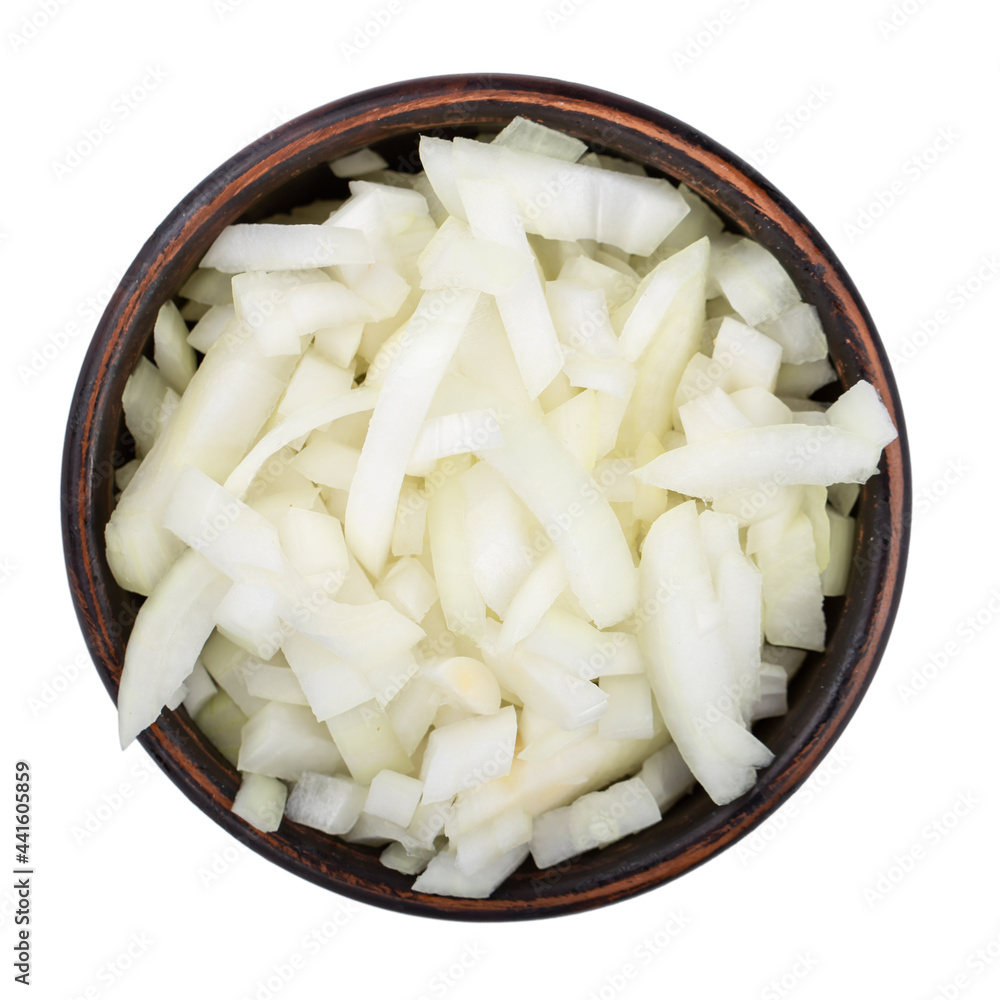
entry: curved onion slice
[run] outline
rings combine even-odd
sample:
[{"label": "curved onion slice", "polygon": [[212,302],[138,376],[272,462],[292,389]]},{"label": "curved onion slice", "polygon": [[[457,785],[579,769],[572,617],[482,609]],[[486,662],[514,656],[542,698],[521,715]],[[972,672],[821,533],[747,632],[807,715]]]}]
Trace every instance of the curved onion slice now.
[{"label": "curved onion slice", "polygon": [[373,409],[377,398],[375,391],[362,386],[344,393],[331,399],[318,402],[302,408],[263,436],[226,479],[224,485],[227,490],[239,499],[245,496],[255,476],[270,458],[284,447],[315,429],[345,416]]},{"label": "curved onion slice", "polygon": [[171,567],[138,613],[126,650],[118,697],[119,731],[122,747],[127,746],[141,731],[154,722],[169,699],[195,667],[198,656],[214,627],[214,610],[229,589],[230,580],[195,549],[188,549]]},{"label": "curved onion slice", "polygon": [[397,505],[407,466],[435,392],[475,306],[478,292],[447,290],[425,292],[403,335],[394,344],[393,356],[383,362],[388,365],[357,466],[345,513],[345,539],[361,564],[375,576],[380,575],[390,550]]}]

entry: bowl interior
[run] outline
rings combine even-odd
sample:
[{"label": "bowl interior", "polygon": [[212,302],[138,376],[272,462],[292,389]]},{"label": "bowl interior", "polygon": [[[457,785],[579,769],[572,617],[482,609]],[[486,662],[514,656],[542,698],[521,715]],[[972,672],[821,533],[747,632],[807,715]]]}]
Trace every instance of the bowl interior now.
[{"label": "bowl interior", "polygon": [[471,135],[522,114],[578,136],[594,149],[635,159],[656,174],[687,184],[723,215],[729,228],[760,240],[786,267],[802,294],[821,314],[841,388],[863,378],[876,384],[902,434],[883,456],[881,474],[863,487],[857,510],[859,532],[847,597],[827,601],[828,649],[809,657],[790,685],[788,714],[759,722],[753,730],[777,755],[747,796],[719,808],[699,789],[673,807],[655,827],[541,873],[528,863],[488,900],[457,900],[412,893],[409,878],[379,865],[377,849],[360,847],[286,821],[276,834],[260,834],[229,812],[239,775],[199,733],[184,709],[167,714],[139,739],[187,796],[247,845],[305,878],[364,901],[411,912],[469,919],[535,917],[582,909],[642,891],[684,872],[747,833],[808,777],[850,717],[878,662],[898,600],[904,563],[909,500],[905,432],[892,375],[865,308],[832,252],[796,210],[747,165],[679,121],[619,98],[573,85],[511,77],[490,79],[448,78],[398,85],[329,105],[284,126],[238,154],[185,199],[140,252],[101,319],[81,375],[70,417],[64,461],[64,533],[71,588],[85,636],[104,684],[115,699],[125,644],[141,600],[117,587],[103,558],[103,530],[113,505],[113,470],[134,454],[121,409],[121,388],[141,353],[151,351],[153,320],[160,305],[177,290],[223,226],[235,221],[254,221],[313,199],[346,196],[346,182],[333,177],[325,161],[369,144],[379,150],[394,169],[418,170],[417,135]]}]

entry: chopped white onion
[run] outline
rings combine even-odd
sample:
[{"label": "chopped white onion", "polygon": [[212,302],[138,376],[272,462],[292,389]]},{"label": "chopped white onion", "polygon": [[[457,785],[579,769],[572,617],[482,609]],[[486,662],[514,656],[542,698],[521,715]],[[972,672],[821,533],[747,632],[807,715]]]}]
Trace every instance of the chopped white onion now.
[{"label": "chopped white onion", "polygon": [[826,640],[823,598],[846,593],[858,537],[851,508],[897,431],[874,387],[861,381],[830,405],[809,397],[835,378],[819,314],[764,245],[724,231],[723,220],[695,193],[522,117],[475,140],[420,138],[421,175],[394,172],[376,150],[363,148],[329,164],[350,194],[226,229],[153,326],[153,362],[143,356],[125,386],[122,409],[137,455],[114,473],[121,495],[106,532],[108,561],[120,585],[146,595],[127,649],[119,696],[122,743],[183,702],[208,741],[243,775],[232,811],[265,834],[279,829],[283,816],[353,843],[382,848],[382,864],[415,878],[414,891],[485,898],[531,854],[543,868],[651,826],[698,782],[718,804],[746,793],[773,755],[751,732],[752,723],[787,711],[789,679]]},{"label": "chopped white onion", "polygon": [[339,264],[366,264],[372,262],[371,251],[361,232],[325,225],[302,224],[291,226],[260,223],[231,225],[222,231],[202,260],[201,266],[232,274],[253,271],[275,271],[324,267]]}]

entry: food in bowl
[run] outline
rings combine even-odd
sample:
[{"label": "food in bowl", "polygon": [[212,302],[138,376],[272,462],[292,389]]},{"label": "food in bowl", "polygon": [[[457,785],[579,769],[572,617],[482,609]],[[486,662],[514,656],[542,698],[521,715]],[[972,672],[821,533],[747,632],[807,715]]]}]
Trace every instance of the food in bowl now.
[{"label": "food in bowl", "polygon": [[395,173],[370,150],[332,163],[335,174],[352,178],[347,201],[307,204],[279,218],[226,228],[155,325],[153,359],[140,362],[122,397],[138,456],[118,473],[122,493],[107,529],[107,560],[122,587],[147,596],[128,645],[118,699],[123,744],[180,702],[244,778],[233,811],[261,830],[276,830],[283,817],[359,843],[384,846],[384,864],[416,876],[416,891],[484,898],[529,856],[543,868],[650,826],[697,781],[721,805],[747,792],[772,754],[750,731],[753,721],[784,711],[786,682],[806,653],[824,647],[823,597],[844,593],[855,531],[850,508],[896,431],[873,387],[860,381],[829,406],[810,397],[835,379],[820,321],[776,260],[758,243],[730,232],[695,194],[524,118],[492,137],[421,140],[422,174]]}]

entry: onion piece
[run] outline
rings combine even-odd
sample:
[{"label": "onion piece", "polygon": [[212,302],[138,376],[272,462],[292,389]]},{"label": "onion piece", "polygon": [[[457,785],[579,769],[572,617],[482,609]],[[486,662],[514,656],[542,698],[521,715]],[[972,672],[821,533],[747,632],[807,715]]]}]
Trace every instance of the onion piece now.
[{"label": "onion piece", "polygon": [[709,243],[706,237],[665,259],[641,281],[632,298],[617,311],[614,318],[616,324],[621,330],[620,339],[621,351],[627,360],[634,362],[640,358],[664,324],[670,322],[670,307],[689,279],[702,279],[708,263]]},{"label": "onion piece", "polygon": [[315,332],[313,342],[314,348],[319,355],[342,367],[350,366],[358,352],[364,329],[364,323],[346,323],[320,329]]},{"label": "onion piece", "polygon": [[304,772],[311,771],[332,775],[343,769],[343,762],[326,728],[316,720],[308,708],[276,702],[270,702],[248,719],[243,729],[238,766],[240,771],[251,771],[290,781],[298,781]]},{"label": "onion piece", "polygon": [[332,601],[323,590],[301,593],[299,599],[282,612],[282,617],[299,631],[342,658],[351,662],[384,662],[411,649],[426,634],[420,627],[384,600],[362,604],[351,604]]},{"label": "onion piece", "polygon": [[294,673],[288,666],[265,663],[246,680],[248,694],[265,700],[304,706],[309,704]]},{"label": "onion piece", "polygon": [[633,256],[632,264],[640,275],[644,275],[655,268],[663,259],[706,236],[711,240],[717,240],[724,228],[723,220],[708,205],[705,201],[684,184],[678,186],[678,192],[689,208],[689,212],[667,236],[652,254],[646,257]]},{"label": "onion piece", "polygon": [[485,602],[476,584],[472,565],[470,543],[466,521],[466,508],[459,471],[445,473],[440,469],[441,482],[428,500],[427,521],[431,555],[441,606],[449,629],[478,643],[483,640],[486,618]]},{"label": "onion piece", "polygon": [[232,225],[223,230],[201,260],[200,266],[232,274],[253,271],[278,271],[324,267],[339,264],[367,264],[373,261],[371,250],[362,233],[356,230],[324,225],[299,224],[292,226],[256,223]]},{"label": "onion piece", "polygon": [[196,550],[188,550],[168,571],[139,611],[126,649],[118,695],[119,731],[122,748],[126,747],[139,733],[156,720],[167,701],[192,671],[203,646],[214,627],[213,612],[229,588],[229,580]]},{"label": "onion piece", "polygon": [[532,835],[532,820],[520,806],[514,806],[480,827],[466,832],[455,838],[453,845],[458,868],[464,873],[473,874],[499,861],[510,851],[530,842]]},{"label": "onion piece", "polygon": [[363,810],[367,814],[384,819],[405,828],[411,821],[423,793],[423,783],[418,779],[389,770],[382,770],[372,778]]},{"label": "onion piece", "polygon": [[759,570],[744,552],[740,542],[738,519],[731,515],[706,510],[698,516],[699,533],[709,563],[713,586],[727,624],[726,633],[732,664],[729,690],[739,702],[743,721],[749,725],[751,709],[757,700],[761,667],[762,619],[762,577]]},{"label": "onion piece", "polygon": [[758,330],[780,344],[782,348],[782,362],[790,364],[819,361],[827,357],[828,347],[816,307],[800,302],[786,309],[773,319],[758,323]]},{"label": "onion piece", "polygon": [[334,835],[347,833],[356,823],[365,800],[365,788],[341,775],[334,776],[306,771],[297,780],[285,807],[285,815],[291,820]]},{"label": "onion piece", "polygon": [[618,437],[619,446],[628,454],[633,451],[645,434],[650,433],[661,439],[673,426],[673,400],[690,359],[697,353],[705,317],[705,290],[710,252],[704,243],[696,243],[684,271],[686,276],[671,299],[669,308],[637,362],[635,387],[628,402]]},{"label": "onion piece", "polygon": [[212,306],[226,306],[232,303],[231,275],[212,268],[199,267],[188,278],[181,287],[179,291],[179,296],[201,304]]},{"label": "onion piece", "polygon": [[514,848],[495,862],[472,874],[465,873],[458,867],[456,855],[442,851],[433,857],[427,866],[414,882],[412,889],[416,892],[470,898],[486,898],[528,858],[529,850],[527,844]]},{"label": "onion piece", "polygon": [[793,415],[788,406],[774,395],[760,387],[749,387],[728,393],[731,401],[753,426],[767,426],[793,422]]},{"label": "onion piece", "polygon": [[493,140],[493,145],[502,146],[570,162],[576,162],[587,150],[586,144],[578,139],[521,116],[517,116],[508,123]]},{"label": "onion piece", "polygon": [[428,503],[426,492],[422,490],[411,480],[405,480],[397,507],[390,552],[395,557],[421,555],[424,550],[424,540],[426,532]]},{"label": "onion piece", "polygon": [[553,608],[544,614],[538,625],[521,644],[521,648],[557,662],[576,677],[587,681],[613,674],[641,673],[642,667],[635,637],[623,632],[602,632],[573,614],[558,608]]},{"label": "onion piece", "polygon": [[392,841],[380,855],[379,860],[386,867],[406,875],[415,876],[420,874],[434,856],[434,851],[416,849],[410,854],[400,842]]},{"label": "onion piece", "polygon": [[226,692],[248,717],[264,707],[265,701],[250,694],[248,683],[255,673],[265,665],[264,661],[237,645],[216,630],[207,640],[200,654],[200,660],[213,680]]},{"label": "onion piece", "polygon": [[719,805],[737,798],[753,785],[757,768],[769,763],[774,755],[745,729],[738,705],[726,690],[733,673],[729,647],[722,625],[722,615],[713,587],[709,565],[700,537],[694,500],[667,511],[652,525],[644,543],[640,571],[642,605],[645,615],[638,634],[649,678],[663,720],[689,767],[714,801]]},{"label": "onion piece", "polygon": [[274,408],[292,372],[293,358],[265,358],[250,338],[234,327],[214,344],[193,377],[169,423],[122,494],[106,528],[107,557],[114,576],[122,588],[148,596],[184,547],[162,524],[162,515],[181,469],[190,464],[219,482],[233,471]]},{"label": "onion piece", "polygon": [[782,364],[775,392],[782,398],[799,398],[805,400],[819,389],[836,381],[837,375],[827,357],[818,361],[795,364]]},{"label": "onion piece", "polygon": [[363,386],[344,393],[332,399],[320,401],[303,408],[261,437],[225,481],[224,487],[238,499],[242,499],[246,494],[253,480],[270,458],[289,444],[316,429],[343,417],[372,410],[378,397],[375,391]]},{"label": "onion piece", "polygon": [[452,154],[453,150],[451,141],[424,135],[419,140],[419,155],[427,180],[449,216],[466,222],[466,216],[461,196],[459,192],[457,175]]},{"label": "onion piece", "polygon": [[424,418],[446,368],[455,352],[478,296],[474,291],[426,291],[388,366],[380,396],[376,403],[348,500],[345,518],[345,535],[348,545],[364,567],[374,576],[380,575],[390,550],[397,503],[405,472]]},{"label": "onion piece", "polygon": [[808,484],[825,486],[843,482],[864,483],[876,472],[881,450],[877,444],[856,434],[833,427],[787,424],[768,427],[739,429],[667,452],[633,473],[640,482],[708,500],[725,496],[739,490],[751,490],[776,484]]},{"label": "onion piece", "polygon": [[179,394],[184,392],[196,369],[197,365],[195,352],[188,342],[188,328],[179,311],[172,301],[167,301],[159,310],[154,326],[154,362],[172,389]]},{"label": "onion piece", "polygon": [[492,409],[480,409],[427,418],[420,429],[407,468],[407,475],[420,475],[425,469],[428,474],[439,459],[503,445],[504,441],[502,429],[503,411],[499,413]]},{"label": "onion piece", "polygon": [[342,527],[338,519],[320,512],[291,507],[282,517],[278,525],[278,535],[282,549],[295,571],[310,583],[314,577],[322,579],[325,591],[336,594],[338,588],[332,586],[337,578],[346,579],[350,566],[349,556],[344,539]]},{"label": "onion piece", "polygon": [[349,391],[352,387],[354,379],[354,368],[353,363],[347,368],[343,368],[320,357],[315,351],[307,350],[300,358],[276,411],[277,419],[283,420],[302,409]]},{"label": "onion piece", "polygon": [[136,367],[126,381],[122,395],[122,404],[126,426],[135,441],[136,453],[140,459],[149,453],[165,425],[163,417],[167,409],[176,409],[177,395],[171,392],[166,380],[155,364],[145,357],[140,357]]},{"label": "onion piece", "polygon": [[424,783],[422,802],[428,804],[448,801],[457,793],[507,775],[513,760],[517,723],[514,707],[508,706],[491,715],[479,715],[466,720],[432,730],[424,754],[421,776]]},{"label": "onion piece", "polygon": [[606,295],[602,288],[595,288],[580,282],[563,278],[546,282],[545,297],[559,340],[566,348],[586,352],[603,361],[622,357],[623,350],[611,322]]},{"label": "onion piece", "polygon": [[594,734],[541,761],[514,760],[509,775],[460,793],[457,797],[448,824],[449,836],[471,829],[499,814],[514,804],[520,804],[530,816],[536,816],[551,809],[568,804],[581,795],[599,789],[636,771],[645,759],[670,739],[664,731],[650,740],[605,740]]},{"label": "onion piece", "polygon": [[753,426],[753,424],[735,404],[727,393],[716,387],[706,394],[697,396],[679,407],[679,415],[686,442],[691,444],[732,431]]},{"label": "onion piece", "polygon": [[559,554],[555,548],[549,548],[537,562],[511,599],[501,627],[497,644],[499,650],[508,650],[536,629],[542,618],[568,584],[568,579]]},{"label": "onion piece", "polygon": [[593,390],[583,390],[549,411],[542,420],[543,424],[553,435],[577,460],[589,473],[593,470],[597,458],[598,426],[597,393]]},{"label": "onion piece", "polygon": [[630,299],[638,286],[639,280],[634,272],[630,274],[608,263],[601,263],[581,253],[571,257],[562,264],[557,279],[570,281],[604,292],[608,310],[613,313]]},{"label": "onion piece", "polygon": [[692,789],[695,779],[680,753],[675,743],[672,742],[648,757],[642,766],[639,776],[650,790],[661,812],[664,813],[684,795]]},{"label": "onion piece", "polygon": [[588,793],[577,798],[572,805],[553,810],[537,817],[534,822],[531,850],[534,862],[540,869],[556,865],[588,850],[605,847],[627,835],[644,829],[659,821],[660,811],[650,791],[640,778],[636,777],[613,785],[604,791]]},{"label": "onion piece", "polygon": [[411,286],[419,281],[416,261],[434,232],[434,225],[428,214],[428,202],[419,191],[363,180],[351,180],[350,185],[351,197],[328,219],[325,225],[360,229],[364,233],[377,263],[387,264]]},{"label": "onion piece", "polygon": [[333,489],[346,491],[350,489],[356,470],[360,449],[344,443],[333,434],[314,431],[309,437],[304,447],[290,459],[290,465],[313,483]]},{"label": "onion piece", "polygon": [[823,595],[812,525],[806,513],[798,512],[776,542],[761,548],[754,556],[763,578],[763,630],[768,643],[821,651],[825,648],[826,623],[823,613]]},{"label": "onion piece", "polygon": [[202,663],[198,659],[191,673],[183,682],[188,691],[183,703],[192,718],[195,718],[218,689]]},{"label": "onion piece", "polygon": [[599,687],[608,696],[608,708],[598,721],[598,733],[602,739],[651,739],[656,730],[651,689],[647,678],[641,674],[634,674],[602,676]]},{"label": "onion piece", "polygon": [[288,793],[287,787],[277,779],[250,772],[241,774],[241,783],[232,805],[232,812],[262,832],[273,832],[278,829],[283,815]]},{"label": "onion piece", "polygon": [[[638,599],[637,577],[628,546],[613,511],[587,471],[539,421],[513,408],[504,426],[505,446],[476,453],[480,459],[495,468],[541,524],[559,552],[571,587],[590,617],[600,629],[620,622],[634,610]],[[450,383],[456,393],[490,406],[502,405],[489,390],[456,378]]]},{"label": "onion piece", "polygon": [[557,662],[528,650],[519,650],[513,657],[506,679],[514,692],[526,707],[551,720],[563,730],[572,731],[584,728],[595,722],[607,711],[608,695],[594,684],[577,676]]},{"label": "onion piece", "polygon": [[215,610],[213,617],[219,633],[246,651],[264,660],[270,659],[278,650],[280,631],[279,610],[279,598],[272,588],[262,583],[254,582],[235,582]]},{"label": "onion piece", "polygon": [[[622,358],[602,360],[581,352],[567,352],[567,358],[562,369],[573,387],[594,389],[626,402],[630,396],[636,380],[636,374],[633,366]],[[613,442],[600,448],[601,454],[605,454],[613,448]],[[604,439],[599,435],[597,439],[598,445]]]},{"label": "onion piece", "polygon": [[501,710],[501,692],[494,673],[480,660],[465,656],[440,657],[422,664],[421,675],[435,685],[446,702],[477,715],[493,715]]},{"label": "onion piece", "polygon": [[282,649],[316,719],[321,722],[346,712],[370,700],[374,694],[363,672],[303,635],[293,634],[284,638]]},{"label": "onion piece", "polygon": [[461,480],[469,560],[476,587],[490,609],[502,618],[507,612],[511,599],[534,565],[530,517],[521,502],[495,470],[485,463],[480,462],[462,474]]},{"label": "onion piece", "polygon": [[235,323],[235,309],[230,303],[211,307],[195,325],[188,335],[188,343],[196,350],[205,354],[231,323]]},{"label": "onion piece", "polygon": [[717,241],[712,254],[712,276],[721,291],[749,326],[756,326],[763,322],[776,319],[779,315],[799,302],[800,297],[791,278],[770,252],[758,243],[745,237],[723,241]]},{"label": "onion piece", "polygon": [[367,146],[355,152],[338,158],[329,163],[330,169],[337,178],[352,178],[388,168],[388,164],[382,156]]},{"label": "onion piece", "polygon": [[[370,316],[374,321],[393,320],[407,301],[412,290],[411,286],[392,264],[378,260],[375,264],[342,266],[327,269],[327,273],[342,283],[370,307]],[[329,315],[338,315],[332,311]]]},{"label": "onion piece", "polygon": [[869,382],[859,381],[845,392],[832,404],[826,412],[830,425],[866,438],[882,449],[898,437],[898,433],[876,389]]},{"label": "onion piece", "polygon": [[728,316],[721,321],[715,340],[712,360],[725,370],[721,387],[730,392],[757,386],[771,392],[775,390],[782,361],[782,350],[780,345],[752,328]]},{"label": "onion piece", "polygon": [[200,552],[234,581],[247,580],[250,568],[280,573],[284,567],[284,559],[277,530],[267,519],[237,499],[224,488],[193,466],[188,466],[181,473],[163,515],[163,524],[183,542]]},{"label": "onion piece", "polygon": [[841,596],[846,594],[856,534],[856,520],[852,517],[843,515],[830,506],[826,512],[829,518],[830,534],[830,557],[827,566],[821,573],[821,583],[824,596]]},{"label": "onion piece", "polygon": [[376,774],[383,770],[391,770],[405,775],[413,770],[413,763],[402,747],[384,710],[373,700],[340,715],[327,720],[326,727],[354,780],[362,785],[369,784]]},{"label": "onion piece", "polygon": [[302,271],[252,271],[236,274],[233,279],[234,305],[237,317],[256,339],[262,352],[267,356],[298,355],[302,352],[302,338],[328,325],[330,315],[337,316],[342,323],[364,322],[378,318],[378,311],[358,295],[339,282],[333,281],[324,270]]},{"label": "onion piece", "polygon": [[421,289],[458,288],[473,289],[497,296],[510,288],[533,262],[527,243],[519,247],[481,238],[472,232],[467,224],[450,215],[427,244],[417,262],[421,277]]},{"label": "onion piece", "polygon": [[455,360],[462,375],[479,384],[487,384],[506,400],[538,414],[542,412],[538,403],[531,400],[522,380],[507,334],[492,296],[481,296],[457,351]]},{"label": "onion piece", "polygon": [[441,692],[424,677],[417,675],[409,680],[384,708],[403,750],[408,756],[412,756],[430,728],[437,710],[443,702]]},{"label": "onion piece", "polygon": [[[553,322],[546,304],[544,289],[535,268],[530,266],[523,269],[517,278],[506,287],[495,290],[494,297],[525,387],[530,399],[535,399],[562,368],[563,357]],[[470,180],[459,178],[459,188],[473,234],[530,257],[530,246],[518,218],[509,192],[503,183],[491,180]]]},{"label": "onion piece", "polygon": [[375,586],[375,591],[380,598],[387,601],[398,611],[413,621],[419,623],[438,599],[437,587],[432,576],[418,560],[412,557],[402,557],[395,562]]},{"label": "onion piece", "polygon": [[828,499],[832,508],[845,517],[851,514],[860,494],[860,484],[832,484],[828,489]]},{"label": "onion piece", "polygon": [[[590,166],[556,160],[528,152],[457,138],[452,143],[458,181],[502,178],[513,193],[519,216],[527,231],[552,239],[565,240],[591,239],[618,247],[628,253],[648,254],[652,252],[690,210],[672,185],[663,180],[624,174]],[[636,204],[643,204],[643,212],[629,211]],[[466,209],[464,190],[461,196]]]},{"label": "onion piece", "polygon": [[530,763],[537,763],[545,761],[560,753],[566,749],[598,734],[599,723],[593,723],[575,730],[565,730],[548,720],[544,720],[547,726],[544,732],[528,737],[529,726],[524,721],[536,715],[529,708],[521,712],[521,725],[525,747],[517,754],[518,759]]},{"label": "onion piece", "polygon": [[379,709],[385,710],[418,673],[420,668],[413,649],[397,653],[379,661],[369,660],[361,661],[360,666],[373,690],[375,702]]},{"label": "onion piece", "polygon": [[787,711],[787,690],[788,676],[785,670],[779,665],[764,663],[761,668],[760,677],[760,689],[758,697],[750,709],[750,717],[753,722],[760,719],[784,715]]},{"label": "onion piece", "polygon": [[195,719],[198,728],[206,738],[233,767],[237,767],[242,740],[242,730],[247,721],[246,715],[242,712],[225,691],[220,690],[213,695],[200,710]]}]

